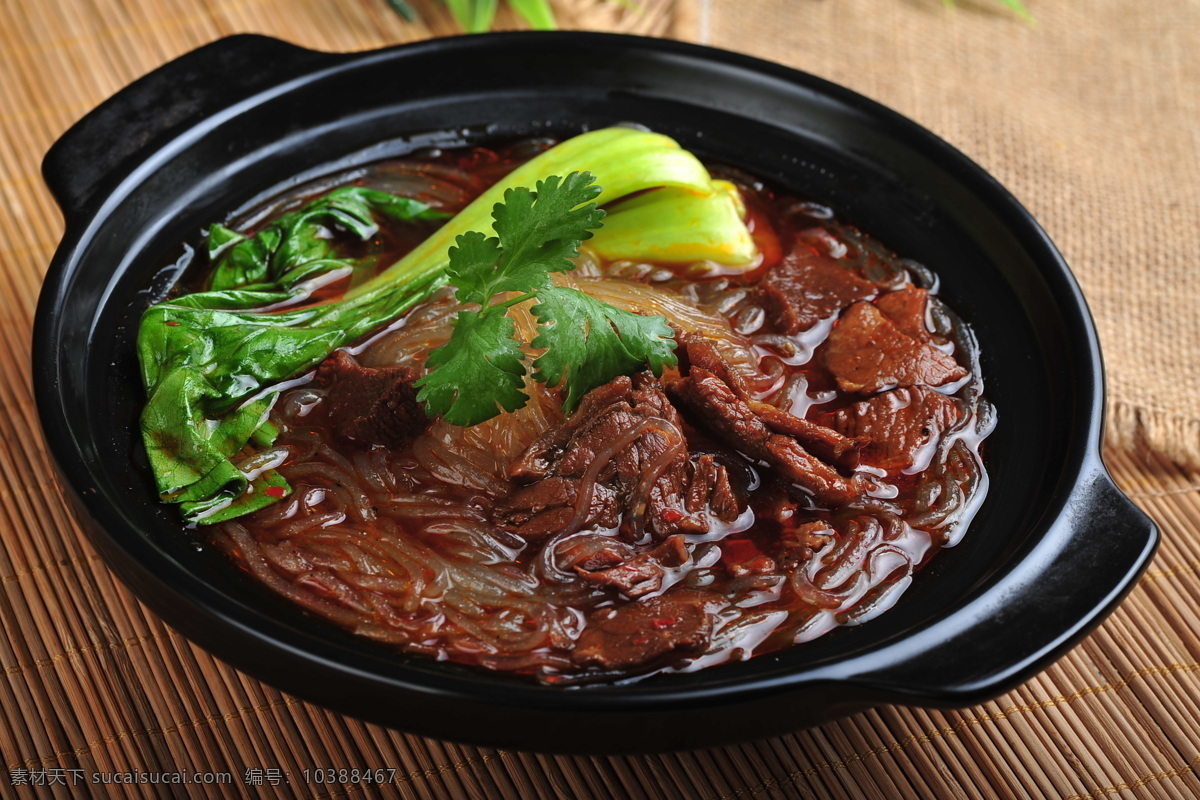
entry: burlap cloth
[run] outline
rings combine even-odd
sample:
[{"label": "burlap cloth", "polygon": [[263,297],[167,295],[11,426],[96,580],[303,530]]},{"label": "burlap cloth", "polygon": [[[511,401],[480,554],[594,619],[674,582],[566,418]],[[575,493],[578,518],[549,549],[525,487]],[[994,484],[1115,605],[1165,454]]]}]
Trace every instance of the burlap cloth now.
[{"label": "burlap cloth", "polygon": [[[1152,568],[1105,625],[1047,671],[996,701],[959,711],[882,708],[777,739],[692,753],[633,758],[556,758],[440,743],[378,728],[311,706],[233,670],[165,627],[116,582],[63,508],[38,429],[29,376],[30,329],[40,281],[63,228],[37,169],[46,148],[77,118],[128,82],[181,53],[226,34],[256,31],[327,51],[364,49],[450,32],[449,18],[433,0],[417,0],[426,22],[406,26],[379,0],[0,0],[0,768],[0,795],[152,797],[648,797],[1017,798],[1200,798],[1200,474],[1179,464],[1200,465],[1198,379],[1192,366],[1200,340],[1200,277],[1192,267],[1200,221],[1200,2],[1194,0],[1058,2],[1026,0],[1038,23],[1032,28],[1001,9],[999,0],[962,0],[956,12],[933,0],[632,0],[641,10],[599,0],[556,0],[564,25],[688,38],[773,59],[844,84],[897,109],[944,136],[1003,181],[1046,227],[1078,274],[1099,323],[1108,366],[1111,443],[1105,457],[1121,485],[1163,526],[1164,541]],[[90,776],[125,771],[222,771],[233,779],[222,786],[72,785],[68,769]],[[319,767],[396,769],[388,785],[305,782],[302,771]]]},{"label": "burlap cloth", "polygon": [[701,5],[699,39],[717,46],[749,52],[820,75],[874,98],[921,123],[964,151],[1005,184],[1045,227],[1081,281],[1099,329],[1107,367],[1110,441],[1125,445],[1143,442],[1182,463],[1200,466],[1200,256],[1196,241],[1200,226],[1200,3],[1190,0],[1143,3],[1120,0],[1027,3],[1037,22],[1031,27],[1003,10],[999,0],[976,0],[949,14],[935,0],[711,0]]}]

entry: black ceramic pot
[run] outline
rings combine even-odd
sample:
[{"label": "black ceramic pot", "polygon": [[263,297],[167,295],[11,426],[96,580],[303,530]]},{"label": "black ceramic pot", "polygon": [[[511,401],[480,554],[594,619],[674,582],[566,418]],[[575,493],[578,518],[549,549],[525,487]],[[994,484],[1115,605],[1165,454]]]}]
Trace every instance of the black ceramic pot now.
[{"label": "black ceramic pot", "polygon": [[[1155,528],[1113,485],[1098,454],[1103,408],[1102,370],[1095,332],[1079,288],[1044,232],[1004,189],[963,155],[912,122],[864,98],[811,76],[740,55],[678,43],[610,35],[526,33],[451,38],[354,55],[320,54],[254,35],[225,38],[168,64],[119,93],[67,132],[45,157],[44,174],[66,217],[66,233],[46,279],[37,314],[33,359],[38,407],[51,452],[97,550],[136,595],[175,628],[222,659],[288,693],[370,721],[425,735],[519,749],[592,753],[679,749],[778,734],[881,703],[950,707],[979,703],[1026,680],[1079,640],[1112,609],[1146,565],[1158,540]],[[942,277],[941,295],[973,326],[981,341],[988,396],[999,409],[999,427],[987,444],[991,484],[986,502],[962,544],[937,556],[894,609],[878,619],[775,655],[622,687],[555,688],[404,656],[317,622],[249,580],[180,525],[175,509],[157,503],[134,422],[143,399],[133,348],[139,313],[177,277],[177,268],[162,269],[205,224],[312,177],[428,145],[540,134],[562,136],[623,121],[641,122],[705,156],[732,163],[833,208],[898,251],[925,263]]]}]

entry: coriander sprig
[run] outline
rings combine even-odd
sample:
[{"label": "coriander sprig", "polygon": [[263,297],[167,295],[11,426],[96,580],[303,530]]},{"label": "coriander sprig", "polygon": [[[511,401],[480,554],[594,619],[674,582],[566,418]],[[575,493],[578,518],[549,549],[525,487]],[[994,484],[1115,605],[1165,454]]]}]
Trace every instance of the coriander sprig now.
[{"label": "coriander sprig", "polygon": [[[509,189],[493,210],[495,238],[474,231],[459,236],[450,251],[447,273],[460,303],[479,305],[480,311],[464,309],[457,314],[449,343],[431,353],[426,364],[428,373],[416,383],[428,414],[441,414],[452,424],[469,426],[523,407],[529,398],[523,390],[526,370],[522,345],[514,338],[515,324],[506,311],[517,303],[537,299],[532,312],[538,323],[538,334],[529,346],[544,351],[533,361],[534,379],[552,388],[562,385],[567,393],[563,410],[570,413],[584,394],[618,376],[648,367],[657,374],[675,364],[673,332],[664,317],[631,314],[574,289],[554,286],[550,275],[571,270],[580,245],[601,225],[605,213],[592,202],[602,192],[589,172],[574,172],[564,178],[554,175],[537,182],[533,191],[523,187]],[[518,293],[494,302],[497,295]]]}]

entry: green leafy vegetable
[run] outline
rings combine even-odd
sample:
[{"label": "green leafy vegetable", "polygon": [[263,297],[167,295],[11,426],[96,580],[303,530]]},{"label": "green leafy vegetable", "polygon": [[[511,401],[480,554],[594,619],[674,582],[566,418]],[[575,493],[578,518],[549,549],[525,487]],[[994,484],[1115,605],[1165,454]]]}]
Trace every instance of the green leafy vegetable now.
[{"label": "green leafy vegetable", "polygon": [[514,337],[514,323],[509,317],[493,312],[494,306],[479,312],[459,311],[450,341],[430,354],[426,364],[428,372],[415,384],[420,387],[418,398],[430,410],[442,413],[448,422],[462,426],[473,425],[496,416],[502,410],[511,412],[523,407],[529,398],[522,390],[526,369],[523,363],[524,354]]},{"label": "green leafy vegetable", "polygon": [[[405,222],[442,220],[450,216],[414,199],[396,196],[362,187],[353,186],[337,189],[297,211],[283,216],[250,238],[218,224],[211,227],[209,235],[209,260],[213,266],[210,287],[214,292],[242,288],[258,292],[293,293],[300,284],[326,274],[352,269],[353,264],[337,257],[337,242],[329,233],[340,228],[361,240],[367,240],[379,232],[376,216]],[[241,301],[259,306],[253,299]]]},{"label": "green leafy vegetable", "polygon": [[143,439],[162,499],[181,504],[186,518],[211,523],[264,506],[285,495],[265,490],[287,484],[273,470],[258,478],[262,492],[247,492],[252,483],[231,460],[251,440],[263,447],[274,439],[266,418],[276,394],[260,395],[262,389],[312,368],[333,350],[380,327],[428,297],[441,283],[428,280],[405,286],[386,286],[348,301],[297,311],[270,312],[263,309],[303,299],[321,279],[354,271],[356,262],[338,258],[334,230],[364,240],[378,232],[376,217],[421,222],[447,217],[423,203],[355,186],[333,192],[281,218],[250,238],[217,224],[210,231],[211,291],[195,293],[152,306],[143,316],[138,334],[138,355],[149,397],[141,418]]},{"label": "green leafy vegetable", "polygon": [[[580,243],[601,218],[594,206],[648,190],[675,187],[698,199],[713,193],[713,181],[698,160],[668,137],[632,128],[610,128],[576,136],[528,161],[485,192],[400,261],[347,292],[340,300],[297,310],[294,306],[316,286],[348,273],[374,272],[374,263],[338,257],[340,240],[373,236],[380,220],[431,221],[446,216],[421,203],[359,187],[339,189],[274,222],[250,237],[216,224],[210,231],[209,248],[213,269],[210,290],[177,297],[151,307],[142,317],[137,347],[148,398],[141,420],[143,437],[162,499],[179,504],[187,519],[210,524],[258,509],[288,494],[286,482],[272,469],[245,475],[234,460],[245,447],[269,447],[276,433],[266,418],[281,383],[311,370],[333,351],[397,319],[454,277],[466,297],[473,292],[481,306],[497,292],[516,291],[528,295],[549,288],[548,274],[568,269]],[[481,405],[512,410],[524,402],[522,350],[512,337],[511,322],[489,308],[462,314],[447,352],[430,358],[435,369],[426,388],[449,413],[451,421],[475,419]],[[556,366],[553,356],[535,366],[545,377],[566,375],[568,397],[578,397],[602,370]],[[524,189],[545,176],[587,171],[605,175],[603,191],[571,177],[534,197]],[[553,297],[557,289],[542,299],[548,339],[567,338],[550,321],[582,312]],[[458,394],[457,373],[470,387],[489,380],[488,393],[466,398]],[[643,321],[630,322],[613,309],[608,318],[624,338]],[[676,230],[683,247],[708,235],[701,229]],[[486,345],[487,357],[466,367],[471,348]],[[584,342],[584,359],[605,364]],[[631,358],[638,357],[638,347],[626,343]],[[504,208],[496,218],[491,214],[501,200]]]},{"label": "green leafy vegetable", "polygon": [[[448,272],[459,302],[479,304],[482,310],[458,313],[450,341],[430,355],[427,374],[415,383],[429,413],[442,413],[450,423],[468,426],[525,406],[523,351],[514,337],[514,324],[505,314],[513,304],[537,297],[532,313],[539,320],[539,333],[530,345],[545,351],[535,362],[534,378],[553,388],[563,383],[567,392],[564,408],[568,413],[589,390],[648,365],[658,374],[675,363],[673,332],[664,318],[637,315],[616,308],[579,291],[552,285],[550,274],[572,270],[580,246],[602,222],[605,214],[590,201],[602,193],[591,174],[575,172],[562,179],[555,175],[538,182],[533,192],[525,188],[509,189],[493,210],[495,238],[472,232],[460,235],[451,250]],[[520,295],[489,305],[492,298],[505,291]]]},{"label": "green leafy vegetable", "polygon": [[[710,192],[712,181],[707,170],[694,155],[683,149],[672,139],[663,135],[633,128],[615,127],[588,132],[568,139],[515,169],[499,182],[484,192],[443,227],[436,231],[378,279],[384,281],[418,278],[442,271],[448,264],[448,252],[460,234],[470,231],[493,233],[492,210],[509,188],[532,186],[545,176],[584,172],[603,176],[603,189],[594,201],[600,206],[648,189],[670,187],[691,189],[700,197]],[[370,288],[365,285],[351,291],[351,295]],[[689,237],[703,236],[703,232],[686,232]]]},{"label": "green leafy vegetable", "polygon": [[668,187],[645,193],[624,201],[609,209],[604,226],[590,246],[608,260],[637,259],[667,263],[688,263],[708,260],[730,266],[752,265],[757,254],[756,246],[743,220],[745,211],[737,188],[728,182],[714,180],[708,192],[697,192],[688,188]]},{"label": "green leafy vegetable", "polygon": [[275,470],[268,470],[250,482],[241,494],[220,493],[207,500],[181,503],[180,508],[186,518],[208,525],[223,522],[264,508],[291,494],[292,490],[283,476]]},{"label": "green leafy vegetable", "polygon": [[612,306],[575,289],[552,286],[539,291],[532,313],[539,321],[539,332],[531,346],[546,349],[533,363],[536,370],[534,377],[552,388],[565,381],[567,392],[564,409],[571,411],[586,393],[620,375],[626,375],[648,366],[657,375],[661,375],[662,368],[676,365],[674,333],[664,317],[634,314]]},{"label": "green leafy vegetable", "polygon": [[194,294],[153,306],[144,314],[139,331],[138,353],[149,397],[141,419],[143,438],[162,498],[170,502],[190,503],[237,497],[246,491],[248,481],[230,460],[263,427],[275,393],[254,397],[265,388],[313,368],[336,348],[359,339],[427,299],[446,279],[441,277],[400,286],[386,287],[350,301],[290,312],[209,308],[208,304],[228,294],[221,292]]}]

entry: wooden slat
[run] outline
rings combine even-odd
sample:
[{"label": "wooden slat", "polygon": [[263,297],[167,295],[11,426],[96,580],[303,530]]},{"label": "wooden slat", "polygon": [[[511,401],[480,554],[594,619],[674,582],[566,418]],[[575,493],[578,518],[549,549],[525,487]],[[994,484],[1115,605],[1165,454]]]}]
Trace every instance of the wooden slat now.
[{"label": "wooden slat", "polygon": [[[0,4],[0,674],[0,796],[28,796],[10,782],[30,770],[229,771],[233,783],[219,788],[183,786],[180,797],[272,797],[685,798],[817,797],[824,798],[1200,798],[1200,580],[1200,476],[1157,456],[1110,449],[1108,459],[1116,478],[1162,527],[1165,541],[1152,567],[1120,609],[1096,633],[1048,671],[994,702],[960,711],[882,708],[792,735],[711,750],[637,757],[555,757],[492,750],[421,739],[342,717],[288,696],[231,669],[165,627],[116,581],[84,540],[53,483],[32,400],[28,358],[32,317],[42,273],[61,233],[61,218],[39,178],[39,159],[59,133],[105,97],[160,63],[224,34],[252,30],[327,50],[358,50],[450,32],[449,17],[430,0],[419,3],[425,22],[405,26],[378,0],[70,0],[54,5]],[[559,3],[566,25],[692,37],[706,9],[703,0],[639,0],[640,12],[596,0]],[[395,768],[396,780],[388,792],[369,786],[303,785],[301,772],[315,768]],[[248,768],[283,770],[291,785],[247,785],[243,779]],[[152,786],[104,786],[102,796],[144,798],[163,796]],[[81,796],[66,786],[41,786],[35,793],[52,797]]]}]

